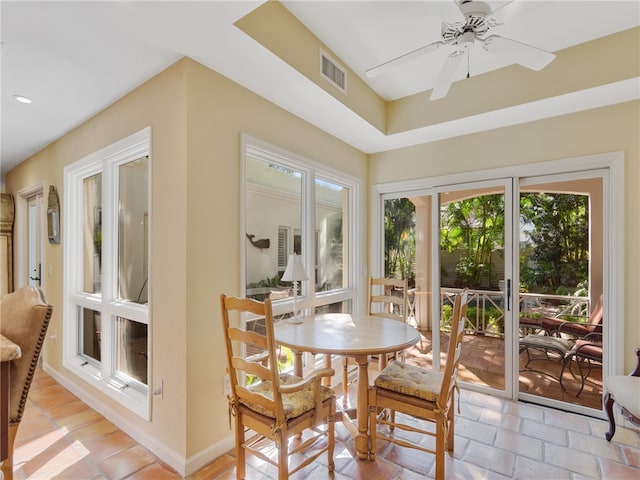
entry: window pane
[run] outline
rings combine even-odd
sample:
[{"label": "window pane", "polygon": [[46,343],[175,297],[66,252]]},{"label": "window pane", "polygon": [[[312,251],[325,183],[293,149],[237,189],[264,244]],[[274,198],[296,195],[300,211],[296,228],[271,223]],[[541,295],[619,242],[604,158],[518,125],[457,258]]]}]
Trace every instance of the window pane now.
[{"label": "window pane", "polygon": [[352,313],[352,301],[348,299],[347,301],[339,302],[331,304],[319,306],[315,310],[315,314],[338,313]]},{"label": "window pane", "polygon": [[[261,300],[272,290],[281,291],[288,290],[291,284],[280,280],[286,266],[287,256],[292,253],[296,242],[295,232],[301,232],[301,200],[303,175],[300,171],[248,156],[246,163],[246,277],[247,296]],[[289,241],[288,235],[294,232],[294,237]]]},{"label": "window pane", "polygon": [[100,348],[101,342],[101,314],[97,311],[85,308],[78,308],[79,316],[79,346],[80,354],[88,357],[98,362],[101,362],[101,352]]},{"label": "window pane", "polygon": [[132,302],[146,304],[148,297],[147,282],[148,266],[148,156],[135,160],[119,166],[118,231],[118,297]]},{"label": "window pane", "polygon": [[347,262],[348,242],[346,223],[348,216],[348,189],[334,183],[320,179],[316,179],[316,206],[315,210],[316,222],[316,238],[315,242],[316,256],[315,275],[316,291],[325,291],[347,287],[348,277],[346,269]]},{"label": "window pane", "polygon": [[118,317],[116,323],[116,371],[132,378],[146,385],[147,383],[147,361],[148,357],[147,346],[147,325],[124,318]]},{"label": "window pane", "polygon": [[96,174],[83,180],[84,213],[83,232],[83,279],[82,288],[84,292],[91,293],[101,293],[102,242],[102,174]]},{"label": "window pane", "polygon": [[289,248],[289,229],[285,227],[280,227],[278,230],[278,272],[283,274],[286,268],[288,256]]}]

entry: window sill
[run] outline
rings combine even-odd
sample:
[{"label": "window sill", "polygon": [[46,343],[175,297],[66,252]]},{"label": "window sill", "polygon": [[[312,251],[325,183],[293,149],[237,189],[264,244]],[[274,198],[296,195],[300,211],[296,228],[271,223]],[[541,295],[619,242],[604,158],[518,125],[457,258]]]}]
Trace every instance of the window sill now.
[{"label": "window sill", "polygon": [[150,422],[150,405],[149,394],[132,387],[125,383],[120,379],[114,376],[108,377],[103,377],[99,368],[80,357],[76,357],[65,362],[64,366],[69,369],[72,373],[127,409],[144,419]]}]

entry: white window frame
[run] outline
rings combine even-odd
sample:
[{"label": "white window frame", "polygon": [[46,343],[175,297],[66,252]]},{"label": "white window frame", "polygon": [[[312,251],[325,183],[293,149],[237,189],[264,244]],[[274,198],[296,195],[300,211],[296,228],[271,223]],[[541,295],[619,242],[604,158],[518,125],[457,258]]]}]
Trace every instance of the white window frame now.
[{"label": "white window frame", "polygon": [[[64,168],[65,199],[64,206],[64,237],[63,304],[62,309],[64,330],[63,349],[63,365],[80,378],[141,417],[150,421],[150,386],[129,379],[115,371],[115,318],[120,317],[147,324],[148,382],[151,382],[151,319],[149,306],[151,302],[151,284],[148,285],[149,302],[144,305],[117,299],[117,240],[107,242],[110,235],[117,239],[118,211],[117,207],[118,195],[117,175],[119,166],[145,156],[149,156],[149,218],[151,218],[151,129],[147,127]],[[94,294],[82,292],[82,254],[82,228],[84,204],[83,179],[98,173],[102,173],[102,192],[103,236],[105,243],[103,250],[102,293]],[[79,352],[78,311],[80,307],[100,311],[102,339],[101,362],[88,362],[86,356]]]},{"label": "white window frame", "polygon": [[[349,240],[347,261],[344,268],[348,271],[347,287],[326,292],[316,292],[316,286],[314,281],[303,282],[301,295],[297,298],[298,311],[305,313],[312,313],[316,307],[347,301],[351,302],[352,313],[357,314],[364,311],[364,300],[356,293],[361,291],[363,282],[364,248],[364,219],[363,206],[365,205],[364,190],[360,179],[246,134],[242,134],[241,162],[242,170],[240,240],[244,245],[246,218],[246,159],[248,155],[301,171],[305,174],[303,189],[303,198],[301,202],[302,214],[302,232],[313,232],[303,237],[303,252],[315,252],[313,241],[315,210],[315,177],[349,188],[349,197],[347,203],[349,223],[347,227]],[[286,299],[274,303],[274,314],[282,314],[293,310],[293,299]],[[245,249],[241,249],[241,285],[242,295],[246,295],[246,272],[247,262]],[[303,257],[303,263],[311,279],[314,271],[315,260],[308,255]]]}]

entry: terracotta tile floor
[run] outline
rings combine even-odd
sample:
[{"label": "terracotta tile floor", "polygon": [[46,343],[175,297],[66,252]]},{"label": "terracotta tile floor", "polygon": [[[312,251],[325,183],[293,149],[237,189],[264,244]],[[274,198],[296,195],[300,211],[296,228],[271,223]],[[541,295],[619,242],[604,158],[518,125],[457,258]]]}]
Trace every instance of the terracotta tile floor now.
[{"label": "terracotta tile floor", "polygon": [[[531,479],[640,479],[640,432],[619,427],[611,444],[604,439],[607,422],[534,405],[510,401],[464,390],[461,394],[461,413],[457,414],[455,456],[446,458],[447,479],[501,479],[508,478]],[[176,479],[181,477],[148,450],[140,445],[55,382],[49,375],[39,370],[34,381],[16,443],[14,479],[60,479],[69,480],[110,479],[153,480]],[[376,462],[356,460],[352,439],[340,423],[336,428],[335,473],[330,476],[326,469],[326,456],[292,477],[296,479],[405,479],[434,478],[434,456],[380,442]],[[189,477],[193,480],[235,479],[235,468],[233,454],[225,454]],[[249,456],[247,479],[267,480],[276,478],[274,469],[265,467],[259,460]],[[350,398],[355,398],[355,387],[350,386]]]},{"label": "terracotta tile floor", "polygon": [[[532,361],[527,365],[527,352],[521,352],[519,359],[519,391],[521,392],[600,410],[602,394],[602,368],[594,368],[587,377],[583,391],[577,396],[581,384],[575,362],[571,362],[572,370],[577,376],[572,376],[570,370],[565,370],[563,377],[564,390],[560,387],[559,377],[561,365],[558,361],[548,360],[541,351],[531,350]],[[459,379],[473,384],[487,386],[504,390],[505,353],[504,340],[496,337],[466,334],[461,352]],[[431,332],[424,332],[422,336],[423,341],[408,350],[406,356],[408,362],[430,369],[432,364]],[[448,338],[447,333],[441,333],[440,339],[442,365],[445,361]]]}]

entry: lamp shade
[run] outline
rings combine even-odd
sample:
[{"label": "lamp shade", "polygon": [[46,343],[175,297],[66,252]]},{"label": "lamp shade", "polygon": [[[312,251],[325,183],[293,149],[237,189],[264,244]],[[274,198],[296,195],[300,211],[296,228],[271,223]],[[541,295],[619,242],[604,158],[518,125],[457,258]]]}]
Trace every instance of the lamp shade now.
[{"label": "lamp shade", "polygon": [[308,277],[301,260],[301,256],[299,255],[292,254],[288,256],[288,261],[286,269],[282,277],[282,281],[301,281],[308,280]]}]

